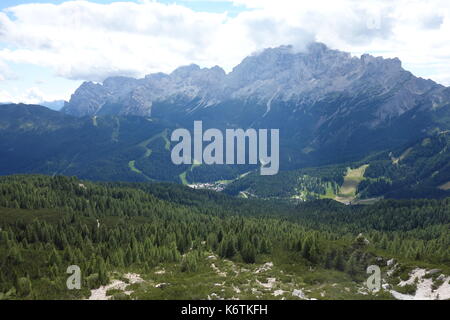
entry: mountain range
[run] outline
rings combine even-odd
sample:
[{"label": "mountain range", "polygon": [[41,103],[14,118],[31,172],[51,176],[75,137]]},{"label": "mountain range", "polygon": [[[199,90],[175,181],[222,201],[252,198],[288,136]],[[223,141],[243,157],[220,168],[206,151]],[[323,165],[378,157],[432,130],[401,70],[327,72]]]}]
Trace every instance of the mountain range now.
[{"label": "mountain range", "polygon": [[[172,129],[179,127],[192,128],[194,120],[202,120],[204,128],[280,128],[280,169],[286,172],[299,172],[308,167],[369,165],[370,179],[381,179],[398,190],[411,183],[408,179],[401,186],[394,183],[403,178],[393,172],[374,174],[373,168],[382,163],[385,169],[391,165],[399,167],[415,154],[409,165],[410,171],[422,170],[422,176],[414,184],[427,181],[426,185],[435,189],[445,183],[450,169],[444,162],[448,154],[446,133],[450,128],[450,88],[418,77],[403,69],[399,59],[386,59],[365,54],[360,57],[329,48],[322,43],[311,43],[305,51],[300,52],[289,46],[270,48],[247,57],[229,73],[218,67],[204,68],[194,65],[179,67],[170,74],[158,73],[148,75],[141,79],[122,77],[107,78],[101,83],[84,82],[74,93],[59,113],[38,106],[8,105],[0,107],[0,174],[27,173],[66,174],[96,180],[121,180],[136,181],[161,180],[187,183],[225,181],[233,183],[256,168],[248,166],[175,166],[170,163],[170,146],[169,135]],[[432,148],[428,156],[419,156],[410,150],[422,150],[425,139],[430,139]],[[436,159],[434,163],[423,164],[430,158]],[[341,179],[330,179],[336,183],[342,183]]]},{"label": "mountain range", "polygon": [[450,89],[429,80],[418,78],[402,68],[399,59],[385,59],[368,55],[353,57],[348,53],[332,50],[320,43],[312,43],[305,52],[295,52],[292,46],[284,46],[270,49],[246,58],[227,75],[220,67],[203,68],[193,65],[178,68],[170,74],[151,74],[142,79],[136,79],[120,77],[108,78],[101,84],[86,82],[74,93],[62,111],[67,114],[76,116],[113,115],[134,115],[160,118],[185,126],[191,126],[194,120],[203,120],[207,126],[220,128],[231,127],[280,128],[282,144],[289,145],[289,152],[285,149],[283,163],[286,168],[354,160],[373,151],[399,146],[432,131],[448,130],[450,125],[448,120],[450,96]]}]

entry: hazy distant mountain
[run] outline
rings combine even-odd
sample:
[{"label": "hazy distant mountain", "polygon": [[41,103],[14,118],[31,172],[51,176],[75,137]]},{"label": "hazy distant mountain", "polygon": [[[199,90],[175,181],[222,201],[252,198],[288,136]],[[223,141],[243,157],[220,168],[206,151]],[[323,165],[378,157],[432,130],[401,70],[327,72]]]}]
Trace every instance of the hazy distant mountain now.
[{"label": "hazy distant mountain", "polygon": [[45,101],[40,103],[40,105],[44,106],[50,109],[57,111],[61,110],[67,102],[64,100],[57,100],[53,101]]},{"label": "hazy distant mountain", "polygon": [[[64,107],[65,103],[68,103],[64,100],[56,100],[52,101],[44,101],[38,104],[38,105],[47,107],[48,108],[55,111],[59,111]],[[0,105],[10,105],[15,103],[9,102],[0,102]]]}]

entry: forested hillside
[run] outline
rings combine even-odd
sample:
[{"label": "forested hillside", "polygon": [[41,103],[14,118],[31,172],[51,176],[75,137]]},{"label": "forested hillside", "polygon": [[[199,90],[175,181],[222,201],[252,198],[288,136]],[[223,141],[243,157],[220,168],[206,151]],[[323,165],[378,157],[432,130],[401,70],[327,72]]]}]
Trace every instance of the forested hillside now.
[{"label": "forested hillside", "polygon": [[[261,176],[256,165],[174,165],[171,160],[171,151],[176,143],[170,141],[171,132],[179,124],[165,122],[160,119],[132,116],[98,116],[78,118],[62,114],[40,106],[22,105],[1,105],[0,110],[0,175],[23,174],[69,175],[93,181],[119,181],[142,182],[166,181],[204,187],[227,193],[246,197],[295,199],[303,201],[327,198],[350,202],[354,200],[386,198],[406,199],[411,198],[444,198],[450,196],[450,171],[449,132],[439,130],[396,148],[386,148],[382,151],[374,151],[362,158],[357,158],[349,162],[340,162],[337,158],[328,165],[319,167],[320,162],[314,163],[315,167],[295,167],[287,163],[301,161],[290,156],[286,159],[290,146],[283,143],[280,155],[281,170],[276,176]],[[366,165],[361,176],[354,180],[351,189],[344,186],[346,173]],[[307,157],[303,153],[300,158]]]},{"label": "forested hillside", "polygon": [[403,148],[399,149],[395,152],[386,152],[380,157],[374,158],[364,175],[368,178],[359,187],[359,192],[364,196],[376,196],[383,195],[389,198],[441,198],[449,196],[450,184],[450,154],[449,150],[450,144],[450,132],[437,132],[435,135],[424,138]]},{"label": "forested hillside", "polygon": [[358,200],[387,198],[396,199],[444,198],[450,196],[450,132],[444,131],[423,138],[396,149],[374,154],[358,161],[314,168],[307,168],[290,171],[283,171],[274,176],[261,176],[255,171],[239,179],[227,183],[223,192],[234,195],[244,194],[251,197],[266,198],[282,198],[299,199],[304,201],[325,198],[338,200],[348,170],[353,170],[364,167],[359,181],[355,181],[354,194]]},{"label": "forested hillside", "polygon": [[[372,206],[345,206],[331,200],[322,200],[296,205],[279,201],[239,199],[211,191],[197,191],[179,185],[142,183],[94,183],[62,176],[19,175],[0,177],[0,299],[32,299],[89,298],[90,290],[109,283],[114,278],[121,277],[128,272],[137,272],[143,279],[138,283],[131,283],[128,295],[116,289],[108,293],[114,298],[175,299],[184,298],[205,299],[213,293],[222,297],[253,298],[300,298],[289,293],[301,287],[312,297],[328,299],[341,298],[391,298],[389,291],[383,290],[375,295],[361,294],[359,290],[366,278],[365,268],[372,264],[379,264],[385,270],[387,260],[393,258],[399,262],[397,270],[386,279],[394,286],[414,267],[439,268],[449,275],[450,254],[449,250],[450,199],[436,200],[382,201]],[[81,290],[66,290],[67,267],[71,265],[77,265],[82,269],[83,281]],[[279,295],[271,292],[263,285],[255,292],[250,283],[263,283],[267,277],[284,293]],[[218,281],[223,282],[223,291],[210,291]]]}]

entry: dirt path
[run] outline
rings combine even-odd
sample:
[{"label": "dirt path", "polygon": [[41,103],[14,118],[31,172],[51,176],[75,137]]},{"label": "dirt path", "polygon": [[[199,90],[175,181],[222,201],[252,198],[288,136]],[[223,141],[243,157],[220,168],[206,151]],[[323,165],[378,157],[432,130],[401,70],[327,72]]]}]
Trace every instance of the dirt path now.
[{"label": "dirt path", "polygon": [[124,274],[124,278],[128,279],[129,283],[127,283],[121,280],[113,280],[110,284],[91,290],[91,294],[88,300],[108,300],[112,297],[107,295],[107,291],[113,289],[124,291],[125,294],[130,295],[134,291],[126,291],[127,285],[141,282],[145,281],[139,276],[141,275],[130,273]]}]

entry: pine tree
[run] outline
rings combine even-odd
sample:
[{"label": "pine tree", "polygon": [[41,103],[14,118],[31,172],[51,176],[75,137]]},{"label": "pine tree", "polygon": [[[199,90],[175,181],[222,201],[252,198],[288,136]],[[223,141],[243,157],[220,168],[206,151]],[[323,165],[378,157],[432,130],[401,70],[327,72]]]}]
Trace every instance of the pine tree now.
[{"label": "pine tree", "polygon": [[345,264],[342,251],[340,250],[338,250],[337,253],[334,258],[333,264],[336,269],[340,271],[344,271],[345,267]]},{"label": "pine tree", "polygon": [[245,243],[243,248],[241,252],[241,256],[244,262],[253,264],[254,263],[256,262],[256,257],[257,253],[252,243],[248,242],[246,243]]},{"label": "pine tree", "polygon": [[354,276],[358,274],[359,268],[357,256],[355,252],[353,252],[350,256],[350,257],[346,264],[345,269],[345,270],[349,275]]}]

